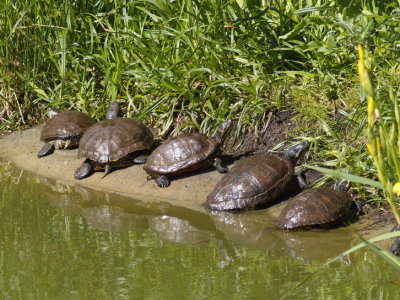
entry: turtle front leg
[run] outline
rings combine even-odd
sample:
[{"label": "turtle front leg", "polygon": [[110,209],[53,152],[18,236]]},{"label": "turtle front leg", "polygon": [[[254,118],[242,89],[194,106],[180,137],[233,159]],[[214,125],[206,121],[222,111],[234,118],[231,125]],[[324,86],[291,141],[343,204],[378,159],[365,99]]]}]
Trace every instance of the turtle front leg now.
[{"label": "turtle front leg", "polygon": [[134,158],[133,162],[136,164],[145,164],[147,161],[148,155],[146,155],[142,154],[144,155],[139,155]]},{"label": "turtle front leg", "polygon": [[213,162],[213,166],[217,169],[218,172],[222,174],[223,173],[227,173],[229,169],[227,167],[223,167],[222,164],[222,162],[220,158],[215,158]]},{"label": "turtle front leg", "polygon": [[80,167],[75,170],[74,177],[75,179],[79,179],[79,180],[84,178],[87,177],[93,173],[93,168],[92,164],[90,164],[88,160],[85,160]]},{"label": "turtle front leg", "polygon": [[54,141],[52,141],[43,145],[43,146],[39,152],[38,151],[38,155],[37,153],[38,158],[49,155],[53,153],[54,153],[55,148]]},{"label": "turtle front leg", "polygon": [[306,181],[303,177],[302,175],[297,175],[296,178],[297,176],[297,181],[300,188],[302,190],[306,189],[308,186],[307,182]]},{"label": "turtle front leg", "polygon": [[159,187],[164,188],[169,186],[171,182],[169,177],[165,175],[160,175],[162,176],[157,177],[155,180],[156,183]]}]

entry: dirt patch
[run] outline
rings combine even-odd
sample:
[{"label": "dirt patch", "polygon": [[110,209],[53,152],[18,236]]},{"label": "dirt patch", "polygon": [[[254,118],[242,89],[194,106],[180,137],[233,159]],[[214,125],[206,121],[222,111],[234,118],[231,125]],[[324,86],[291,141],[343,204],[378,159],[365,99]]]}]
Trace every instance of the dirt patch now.
[{"label": "dirt patch", "polygon": [[253,127],[246,128],[243,134],[237,139],[237,122],[234,121],[233,127],[222,149],[224,154],[229,155],[235,158],[256,154],[264,153],[272,149],[278,145],[292,138],[291,134],[291,129],[295,127],[292,119],[294,115],[294,113],[287,111],[281,111],[283,112],[275,113],[271,112],[268,119],[257,130]]}]

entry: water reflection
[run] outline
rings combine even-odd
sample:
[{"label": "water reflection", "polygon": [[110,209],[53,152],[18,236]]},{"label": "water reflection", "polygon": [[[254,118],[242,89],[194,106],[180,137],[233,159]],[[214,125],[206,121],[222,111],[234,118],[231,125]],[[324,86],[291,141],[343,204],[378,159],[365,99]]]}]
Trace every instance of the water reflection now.
[{"label": "water reflection", "polygon": [[[166,203],[142,202],[126,197],[105,192],[101,192],[78,186],[73,187],[51,179],[36,178],[42,185],[42,196],[53,206],[62,208],[66,215],[82,215],[89,225],[99,231],[114,232],[143,231],[151,228],[161,239],[178,244],[199,245],[208,245],[212,243],[217,244],[227,261],[234,259],[235,255],[231,245],[232,241],[240,244],[287,255],[305,262],[310,262],[316,260],[323,260],[337,255],[349,248],[354,240],[353,233],[345,228],[326,232],[317,232],[301,231],[289,232],[276,229],[273,225],[274,216],[271,209],[239,213],[221,212],[200,212],[174,206]],[[19,182],[20,174],[9,174],[15,182]],[[5,168],[5,173],[10,172]]]},{"label": "water reflection", "polygon": [[89,207],[81,208],[81,213],[89,224],[95,228],[101,231],[120,232],[124,231],[137,230],[143,230],[148,228],[147,217],[134,214],[130,214],[126,212],[123,208],[119,207],[115,207],[107,205],[102,205],[94,207]]},{"label": "water reflection", "polygon": [[54,180],[48,179],[41,179],[41,183],[46,187],[44,194],[52,206],[61,207],[66,214],[79,214],[83,216],[88,224],[98,230],[114,232],[135,231],[150,229],[157,233],[160,238],[172,242],[182,244],[206,244],[220,240],[221,235],[216,229],[208,215],[183,208],[177,207],[164,203],[146,203],[118,195],[95,191],[81,186],[70,187]]},{"label": "water reflection", "polygon": [[[294,232],[283,232],[272,227],[273,209],[235,214],[194,211],[164,203],[142,202],[116,195],[68,185],[52,180],[45,180],[0,163],[0,230],[2,241],[0,245],[0,299],[192,299],[203,298],[222,299],[239,297],[245,299],[280,299],[290,291],[288,299],[323,299],[327,298],[354,299],[399,299],[399,289],[390,284],[398,280],[397,274],[370,252],[358,252],[351,266],[336,264],[321,268],[319,264],[306,264],[302,262],[327,257],[342,249],[352,240],[345,229],[342,233]],[[319,276],[312,277],[300,290],[292,288],[317,269]]]},{"label": "water reflection", "polygon": [[183,244],[206,244],[215,239],[213,232],[205,230],[201,230],[191,225],[189,221],[175,217],[173,217],[166,215],[161,216],[155,216],[149,218],[149,224],[151,229],[158,233],[158,236],[163,239],[176,243]]},{"label": "water reflection", "polygon": [[228,238],[242,244],[267,250],[276,251],[300,260],[304,262],[310,262],[316,260],[324,260],[333,257],[350,248],[355,236],[350,230],[343,228],[330,231],[288,231],[280,230],[274,227],[272,222],[273,218],[267,210],[263,211],[250,211],[242,213],[216,212],[212,212],[211,216],[216,226],[216,228],[225,233]]}]

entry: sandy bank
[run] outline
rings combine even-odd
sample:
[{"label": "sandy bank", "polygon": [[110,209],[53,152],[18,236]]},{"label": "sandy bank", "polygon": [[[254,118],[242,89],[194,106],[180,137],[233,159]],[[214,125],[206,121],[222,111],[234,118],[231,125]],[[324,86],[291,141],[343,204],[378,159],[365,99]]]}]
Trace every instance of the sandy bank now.
[{"label": "sandy bank", "polygon": [[102,180],[103,172],[97,172],[88,178],[81,180],[77,180],[73,178],[74,171],[84,160],[77,158],[77,150],[55,151],[54,154],[41,158],[37,158],[37,153],[41,148],[43,144],[39,139],[41,127],[36,127],[31,129],[9,135],[0,139],[0,156],[11,161],[21,168],[47,178],[52,178],[65,183],[74,185],[76,184],[100,190],[118,193],[143,201],[163,201],[188,208],[199,210],[203,210],[201,205],[216,183],[223,176],[216,171],[211,169],[193,175],[182,177],[172,181],[171,186],[164,189],[158,187],[153,180],[148,181],[145,171],[138,165],[122,169],[116,169]]}]

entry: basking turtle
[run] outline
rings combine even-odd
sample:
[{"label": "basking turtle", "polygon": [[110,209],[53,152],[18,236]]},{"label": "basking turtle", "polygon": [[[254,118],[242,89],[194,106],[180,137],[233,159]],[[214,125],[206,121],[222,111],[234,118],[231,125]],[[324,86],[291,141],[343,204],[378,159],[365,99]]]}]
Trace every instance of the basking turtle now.
[{"label": "basking turtle", "polygon": [[73,148],[78,146],[81,137],[87,128],[95,122],[88,115],[77,111],[73,111],[59,112],[53,108],[49,108],[48,113],[51,118],[45,124],[41,131],[40,141],[46,142],[45,143],[37,155],[39,158],[53,153],[55,149],[60,150]]},{"label": "basking turtle", "polygon": [[292,147],[286,151],[284,156],[273,155],[255,156],[245,158],[237,162],[228,173],[222,178],[208,197],[204,205],[208,208],[214,210],[230,210],[253,209],[260,205],[271,203],[284,191],[294,175],[294,165],[300,157],[309,147],[309,142],[305,141]]},{"label": "basking turtle", "polygon": [[398,238],[395,238],[391,246],[390,251],[393,254],[397,256],[400,256],[400,237],[396,237]]},{"label": "basking turtle", "polygon": [[[393,241],[392,246],[391,244],[390,252],[395,255],[398,256],[400,256],[400,237],[396,237]],[[399,231],[400,229],[400,225],[395,225],[391,231]]]},{"label": "basking turtle", "polygon": [[219,126],[215,138],[199,133],[189,133],[170,138],[157,147],[148,158],[144,166],[144,170],[148,173],[150,178],[155,178],[155,181],[159,187],[168,187],[170,184],[170,177],[178,174],[182,174],[194,171],[203,168],[211,163],[215,166],[218,172],[225,173],[229,170],[221,165],[221,160],[215,156],[218,146],[221,141],[225,131],[231,124],[231,120],[227,120]]},{"label": "basking turtle", "polygon": [[279,217],[275,220],[275,224],[280,228],[285,229],[292,229],[302,227],[306,227],[318,225],[325,227],[338,223],[344,219],[348,214],[352,203],[350,196],[345,191],[348,182],[343,180],[332,189],[323,187],[313,189],[309,189],[302,192],[289,201],[287,205],[282,211]]},{"label": "basking turtle", "polygon": [[99,122],[88,128],[82,137],[79,146],[78,156],[87,158],[84,162],[75,172],[74,177],[77,179],[82,179],[90,175],[93,171],[100,170],[105,170],[104,178],[110,171],[114,167],[120,167],[130,165],[134,163],[139,164],[143,164],[147,158],[146,151],[152,147],[153,141],[153,136],[150,130],[141,122],[132,118],[121,118],[121,108],[120,103],[111,103],[106,115],[106,120]]}]

